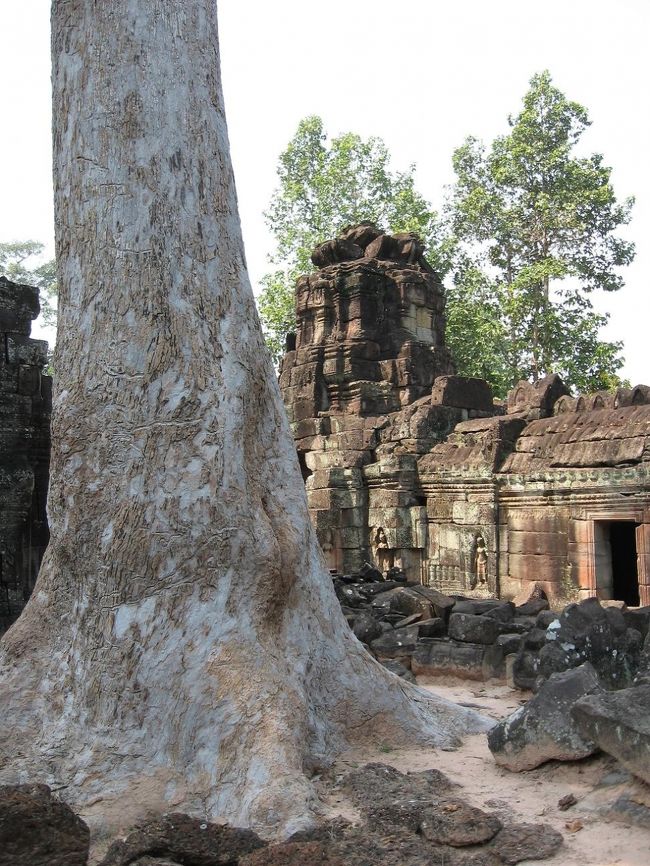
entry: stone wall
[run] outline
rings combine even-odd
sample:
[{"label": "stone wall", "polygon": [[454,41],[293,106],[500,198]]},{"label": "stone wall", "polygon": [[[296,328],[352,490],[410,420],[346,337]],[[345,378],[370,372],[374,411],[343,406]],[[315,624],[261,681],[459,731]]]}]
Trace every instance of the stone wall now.
[{"label": "stone wall", "polygon": [[51,405],[51,378],[42,373],[47,360],[47,342],[30,339],[31,323],[39,313],[38,289],[13,283],[0,276],[0,334],[2,341],[0,352],[0,634],[16,619],[31,593],[48,539],[46,507],[49,461],[49,424]]},{"label": "stone wall", "polygon": [[[312,257],[317,270],[297,283],[297,334],[281,364],[281,385],[303,470],[311,515],[330,569],[343,573],[356,571],[368,560],[384,572],[399,566],[410,578],[448,593],[513,597],[540,583],[554,603],[596,595],[604,599],[623,594],[629,603],[650,603],[650,388],[645,386],[573,398],[558,376],[552,374],[535,383],[519,382],[503,405],[493,401],[487,382],[456,376],[444,339],[444,291],[412,235],[387,236],[365,223],[318,247]],[[634,586],[626,584],[624,573],[636,574]]]}]

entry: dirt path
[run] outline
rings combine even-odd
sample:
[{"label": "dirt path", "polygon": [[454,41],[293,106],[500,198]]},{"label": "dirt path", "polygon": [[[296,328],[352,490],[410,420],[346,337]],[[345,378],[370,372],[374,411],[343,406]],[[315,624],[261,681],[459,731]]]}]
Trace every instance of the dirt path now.
[{"label": "dirt path", "polygon": [[[599,809],[609,810],[617,797],[624,793],[634,802],[650,807],[650,790],[639,783],[631,782],[614,760],[602,755],[578,762],[551,762],[537,769],[523,773],[512,773],[495,765],[488,748],[485,735],[468,736],[461,749],[451,752],[415,749],[390,750],[380,746],[373,751],[347,753],[337,763],[335,771],[342,773],[355,766],[374,761],[389,764],[404,772],[438,768],[461,787],[458,793],[472,804],[493,812],[510,821],[549,824],[563,834],[566,843],[556,857],[542,862],[555,866],[650,866],[650,831],[604,818]],[[505,686],[443,679],[420,684],[453,701],[472,705],[484,714],[498,719],[510,713],[526,700],[526,696]],[[342,799],[327,794],[328,806],[336,813],[355,816]],[[572,793],[578,802],[566,812],[558,809],[558,799]]]}]

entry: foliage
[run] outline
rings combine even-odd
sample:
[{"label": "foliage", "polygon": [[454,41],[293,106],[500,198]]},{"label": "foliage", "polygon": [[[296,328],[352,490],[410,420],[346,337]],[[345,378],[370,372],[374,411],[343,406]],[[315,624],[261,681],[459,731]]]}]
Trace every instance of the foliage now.
[{"label": "foliage", "polygon": [[279,185],[265,214],[266,222],[275,239],[276,249],[270,260],[276,267],[274,271],[264,276],[258,303],[269,346],[276,360],[283,352],[286,333],[295,327],[294,290],[297,277],[312,270],[310,255],[315,245],[335,236],[346,225],[369,220],[389,231],[412,231],[417,233],[425,245],[429,259],[437,269],[446,270],[449,265],[446,248],[437,216],[427,201],[415,189],[413,164],[405,171],[391,171],[390,155],[384,142],[375,136],[365,140],[353,133],[345,133],[328,141],[321,117],[311,116],[301,121],[295,134],[280,157],[278,168]]},{"label": "foliage", "polygon": [[596,290],[615,291],[624,284],[616,269],[633,261],[634,245],[614,235],[617,228],[629,222],[633,199],[618,203],[610,182],[611,169],[604,165],[602,155],[576,156],[573,150],[590,123],[585,108],[567,98],[552,84],[549,72],[533,76],[520,115],[509,119],[510,134],[496,138],[489,149],[470,136],[454,154],[453,163],[457,178],[450,211],[458,251],[453,290],[450,295],[448,340],[462,373],[477,369],[478,353],[485,353],[483,371],[500,395],[519,379],[536,379],[551,371],[560,373],[573,388],[592,391],[617,384],[621,361],[621,343],[600,342],[598,333],[609,317],[596,314],[588,294]]},{"label": "foliage", "polygon": [[45,325],[56,325],[56,306],[51,302],[56,299],[57,293],[56,260],[50,260],[38,265],[29,267],[28,262],[43,255],[44,244],[34,241],[29,240],[17,242],[0,243],[0,274],[17,283],[26,284],[39,289],[41,314]]}]

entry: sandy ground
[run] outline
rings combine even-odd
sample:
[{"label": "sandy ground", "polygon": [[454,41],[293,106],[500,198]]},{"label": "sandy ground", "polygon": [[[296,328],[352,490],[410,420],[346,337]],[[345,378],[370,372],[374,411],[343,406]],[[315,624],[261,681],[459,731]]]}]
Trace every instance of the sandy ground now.
[{"label": "sandy ground", "polygon": [[[491,757],[484,734],[467,737],[461,748],[455,751],[379,748],[373,751],[351,752],[341,756],[334,769],[336,774],[372,761],[389,764],[405,772],[437,767],[459,786],[458,796],[509,821],[548,824],[562,833],[566,843],[555,857],[541,862],[556,866],[650,866],[650,830],[611,819],[611,805],[623,793],[634,802],[650,807],[650,788],[631,779],[612,758],[601,755],[577,762],[550,762],[537,769],[521,773],[513,773],[497,766]],[[526,696],[501,684],[470,683],[446,678],[419,682],[425,687],[457,703],[469,704],[484,714],[499,719],[515,710],[526,700]],[[331,812],[355,817],[341,797],[323,790],[323,797]],[[558,809],[559,799],[572,792],[578,803],[566,811]]]}]

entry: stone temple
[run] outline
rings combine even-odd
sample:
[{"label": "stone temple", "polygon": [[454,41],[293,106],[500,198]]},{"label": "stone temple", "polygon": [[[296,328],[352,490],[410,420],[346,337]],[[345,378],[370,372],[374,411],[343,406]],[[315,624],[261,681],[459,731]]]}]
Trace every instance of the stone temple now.
[{"label": "stone temple", "polygon": [[553,603],[589,597],[624,600],[628,605],[650,604],[650,388],[645,386],[573,397],[557,375],[516,385],[504,404],[494,400],[486,381],[457,376],[445,339],[444,294],[440,280],[428,264],[414,235],[385,235],[369,223],[345,229],[339,237],[318,246],[311,259],[318,270],[298,281],[296,292],[297,333],[289,336],[280,371],[281,388],[294,433],[312,518],[330,569],[349,574],[370,561],[384,572],[398,566],[411,579],[452,594],[517,596],[539,583]]}]

